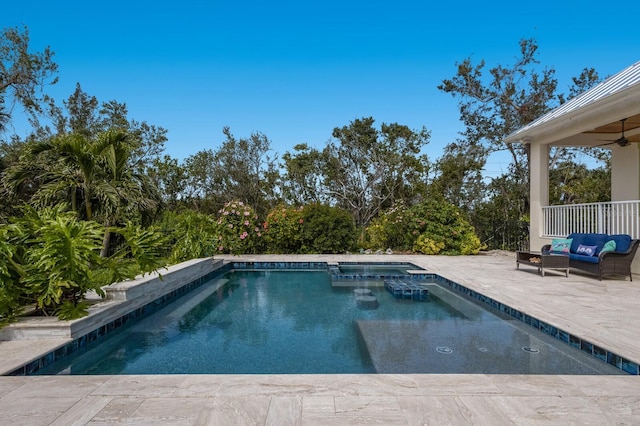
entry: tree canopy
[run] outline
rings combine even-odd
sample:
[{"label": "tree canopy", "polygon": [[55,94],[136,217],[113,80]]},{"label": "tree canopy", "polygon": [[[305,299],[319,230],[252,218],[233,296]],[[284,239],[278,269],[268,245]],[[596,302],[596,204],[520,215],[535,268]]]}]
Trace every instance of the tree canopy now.
[{"label": "tree canopy", "polygon": [[37,123],[38,114],[42,113],[46,104],[51,101],[50,97],[43,93],[44,86],[55,84],[57,80],[58,65],[53,61],[54,52],[47,46],[43,51],[34,53],[29,50],[29,32],[26,27],[20,28],[16,27],[3,29],[0,33],[0,135],[6,131],[7,127],[11,121],[15,105],[21,105],[30,117],[33,123]]}]

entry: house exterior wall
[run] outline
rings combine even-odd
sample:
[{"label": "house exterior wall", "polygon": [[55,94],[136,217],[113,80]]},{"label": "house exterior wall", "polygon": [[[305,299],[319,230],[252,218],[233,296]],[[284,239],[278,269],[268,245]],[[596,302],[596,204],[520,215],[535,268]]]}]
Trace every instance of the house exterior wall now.
[{"label": "house exterior wall", "polygon": [[611,201],[640,200],[640,144],[633,143],[628,146],[624,147],[615,146],[612,150],[611,194]]}]

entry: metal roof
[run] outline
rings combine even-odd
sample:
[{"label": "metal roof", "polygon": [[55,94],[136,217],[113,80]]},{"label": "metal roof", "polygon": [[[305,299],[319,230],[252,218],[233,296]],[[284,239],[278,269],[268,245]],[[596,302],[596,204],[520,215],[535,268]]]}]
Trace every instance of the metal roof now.
[{"label": "metal roof", "polygon": [[506,141],[514,141],[519,139],[518,135],[524,133],[544,124],[564,117],[571,113],[603,100],[610,96],[623,92],[629,88],[640,83],[640,60],[632,65],[607,79],[601,83],[561,105],[507,136]]}]

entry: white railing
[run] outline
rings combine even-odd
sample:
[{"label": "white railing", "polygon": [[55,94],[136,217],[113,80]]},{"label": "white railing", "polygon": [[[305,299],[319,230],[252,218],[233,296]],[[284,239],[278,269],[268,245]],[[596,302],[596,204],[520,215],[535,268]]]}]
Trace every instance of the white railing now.
[{"label": "white railing", "polygon": [[619,234],[628,234],[633,238],[640,238],[640,200],[629,201],[551,206],[543,207],[543,237],[564,237],[573,232]]}]

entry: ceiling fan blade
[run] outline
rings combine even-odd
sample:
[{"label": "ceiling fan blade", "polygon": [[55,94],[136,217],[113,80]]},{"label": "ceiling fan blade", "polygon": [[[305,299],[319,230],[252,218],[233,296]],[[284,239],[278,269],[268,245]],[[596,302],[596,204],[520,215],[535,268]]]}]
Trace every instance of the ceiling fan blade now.
[{"label": "ceiling fan blade", "polygon": [[631,142],[625,137],[624,132],[624,124],[627,119],[628,118],[624,118],[620,120],[621,124],[621,137],[617,139],[613,140],[598,140],[600,141],[609,142],[607,143],[602,144],[598,145],[595,145],[595,147],[600,147],[615,144],[617,144],[622,147],[628,146]]}]

